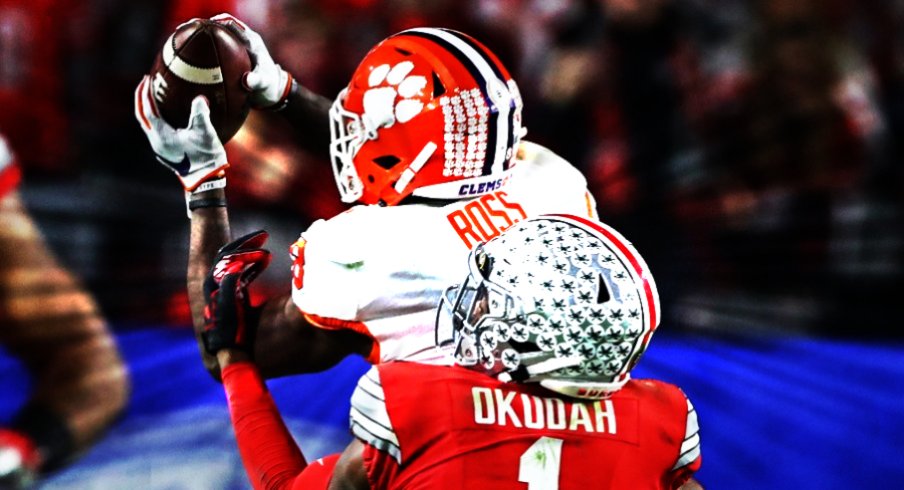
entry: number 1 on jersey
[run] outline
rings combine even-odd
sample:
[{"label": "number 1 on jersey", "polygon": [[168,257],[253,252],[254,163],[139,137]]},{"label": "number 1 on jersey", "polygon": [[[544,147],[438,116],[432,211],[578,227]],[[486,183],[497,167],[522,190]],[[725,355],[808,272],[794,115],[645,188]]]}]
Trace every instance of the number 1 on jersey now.
[{"label": "number 1 on jersey", "polygon": [[561,460],[561,453],[563,440],[550,437],[541,437],[520,456],[519,481],[528,483],[528,490],[558,490],[559,471]]}]

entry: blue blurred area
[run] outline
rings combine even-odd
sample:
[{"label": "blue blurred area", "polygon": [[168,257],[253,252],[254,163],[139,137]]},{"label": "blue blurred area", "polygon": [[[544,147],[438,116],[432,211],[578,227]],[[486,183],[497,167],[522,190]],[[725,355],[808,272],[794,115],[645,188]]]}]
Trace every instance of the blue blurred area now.
[{"label": "blue blurred area", "polygon": [[[704,463],[698,479],[709,489],[771,488],[776,489],[823,488],[895,488],[904,476],[904,345],[794,338],[730,339],[660,333],[635,373],[636,377],[654,377],[682,386],[698,410],[702,432]],[[145,328],[119,332],[118,341],[133,375],[134,393],[126,415],[103,440],[72,467],[49,479],[46,488],[103,488],[140,485],[149,488],[243,488],[247,485],[238,459],[221,388],[203,371],[191,333],[183,329]],[[271,391],[308,457],[318,457],[343,447],[349,438],[345,429],[351,390],[368,365],[355,357],[324,373],[270,381]],[[6,417],[22,399],[27,383],[24,372],[6,355],[0,361],[3,382],[0,415]]]},{"label": "blue blurred area", "polygon": [[[131,369],[134,391],[126,417],[146,416],[173,411],[192,406],[226,406],[225,397],[220,385],[209,376],[200,361],[198,349],[190,331],[183,329],[161,328],[150,328],[129,331],[118,334],[121,351]],[[336,427],[345,427],[348,420],[349,400],[357,380],[370,366],[362,360],[356,357],[348,359],[328,372],[277,379],[268,382],[276,402],[288,417],[298,416],[309,421]]]},{"label": "blue blurred area", "polygon": [[695,336],[659,336],[635,372],[638,377],[656,377],[681,386],[694,403],[700,418],[704,463],[698,479],[710,489],[779,488],[897,488],[904,476],[904,345],[800,338],[726,340]]}]

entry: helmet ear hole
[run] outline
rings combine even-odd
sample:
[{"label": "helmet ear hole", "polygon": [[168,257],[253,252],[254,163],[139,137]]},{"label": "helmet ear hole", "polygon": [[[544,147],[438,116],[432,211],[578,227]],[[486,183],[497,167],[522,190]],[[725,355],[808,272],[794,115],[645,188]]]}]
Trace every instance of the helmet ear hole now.
[{"label": "helmet ear hole", "polygon": [[442,82],[436,72],[432,72],[433,90],[433,97],[435,98],[440,96],[444,94],[446,90]]},{"label": "helmet ear hole", "polygon": [[375,177],[371,174],[372,175],[368,175],[367,178],[368,182],[372,184],[375,182]]},{"label": "helmet ear hole", "polygon": [[393,155],[382,155],[384,156],[377,157],[373,159],[374,163],[387,170],[391,169],[402,160]]},{"label": "helmet ear hole", "polygon": [[598,305],[609,301],[612,297],[610,292],[606,281],[602,274],[598,274],[599,283],[597,301]]}]

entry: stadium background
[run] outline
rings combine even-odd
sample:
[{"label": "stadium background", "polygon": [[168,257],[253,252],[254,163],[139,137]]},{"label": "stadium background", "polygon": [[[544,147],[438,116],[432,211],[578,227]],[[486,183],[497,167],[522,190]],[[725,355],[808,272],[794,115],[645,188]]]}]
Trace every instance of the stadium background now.
[{"label": "stadium background", "polygon": [[[698,478],[709,488],[894,488],[904,477],[904,353],[897,312],[904,257],[902,134],[904,119],[904,2],[825,0],[434,0],[203,0],[181,1],[135,0],[0,0],[0,130],[8,136],[26,171],[22,194],[55,251],[95,294],[114,329],[133,376],[133,397],[125,416],[93,450],[46,482],[46,488],[246,488],[219,387],[203,372],[189,328],[184,283],[188,226],[178,182],[154,160],[132,114],[132,91],[167,34],[182,20],[231,10],[261,32],[275,57],[314,91],[334,96],[369,47],[390,33],[418,24],[458,28],[486,42],[512,70],[525,97],[528,138],[549,146],[583,169],[598,200],[600,216],[632,239],[655,273],[663,296],[664,323],[637,373],[682,385],[697,407],[702,427],[704,464]],[[327,166],[297,149],[280,119],[254,117],[230,146],[230,191],[235,234],[259,228],[271,230],[271,248],[286,247],[313,220],[342,210]],[[355,358],[324,374],[274,381],[271,386],[305,452],[314,457],[343,445],[349,392],[365,364]],[[12,358],[0,357],[0,421],[26,396],[28,377]],[[288,256],[278,253],[260,289],[262,293],[287,289]]]}]

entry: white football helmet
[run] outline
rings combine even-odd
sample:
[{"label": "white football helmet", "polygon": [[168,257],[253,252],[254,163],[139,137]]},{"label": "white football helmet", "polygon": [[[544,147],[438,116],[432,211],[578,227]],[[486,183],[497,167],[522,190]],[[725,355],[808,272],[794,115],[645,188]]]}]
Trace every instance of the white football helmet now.
[{"label": "white football helmet", "polygon": [[522,221],[488,242],[475,248],[469,258],[469,274],[462,284],[448,288],[439,307],[437,326],[437,343],[441,348],[450,349],[458,364],[484,371],[505,381],[537,382],[548,389],[574,397],[596,399],[605,398],[621,388],[630,378],[630,372],[644,352],[659,321],[659,299],[654,281],[644,261],[630,243],[617,232],[604,224],[569,215],[548,215]]}]

